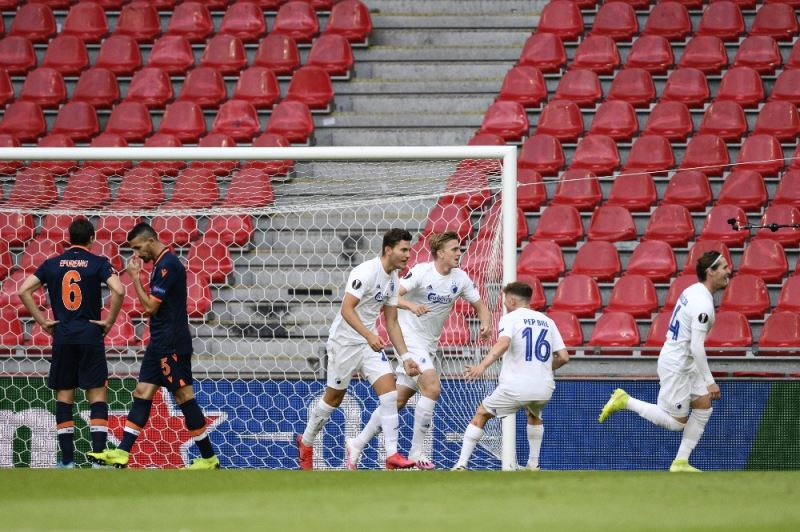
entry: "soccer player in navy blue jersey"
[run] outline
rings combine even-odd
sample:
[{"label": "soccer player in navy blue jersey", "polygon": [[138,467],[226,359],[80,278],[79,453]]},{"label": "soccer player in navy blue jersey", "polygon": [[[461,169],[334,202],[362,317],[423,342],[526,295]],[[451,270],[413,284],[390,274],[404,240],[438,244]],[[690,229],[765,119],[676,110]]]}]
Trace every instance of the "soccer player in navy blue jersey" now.
[{"label": "soccer player in navy blue jersey", "polygon": [[[122,441],[117,449],[109,449],[96,453],[89,453],[89,457],[97,463],[119,467],[127,467],[129,454],[137,438],[149,419],[153,398],[159,387],[163,386],[171,392],[184,415],[187,429],[191,432],[201,454],[188,468],[193,469],[218,469],[220,463],[212,447],[206,428],[206,419],[194,396],[191,366],[192,340],[188,324],[186,270],[179,258],[160,242],[154,229],[146,223],[139,223],[127,235],[128,244],[134,253],[126,269],[132,280],[138,298],[150,319],[150,343],[146,350],[140,371],[138,383],[133,393],[133,404],[127,418]],[[146,292],[139,278],[143,261],[153,261],[153,269],[150,280],[150,294]]]},{"label": "soccer player in navy blue jersey", "polygon": [[[62,254],[48,259],[22,283],[18,296],[35,321],[53,338],[51,365],[47,385],[56,392],[56,418],[59,446],[63,457],[57,467],[74,468],[74,431],[73,408],[76,387],[83,388],[90,405],[90,429],[93,452],[105,449],[107,437],[108,404],[106,398],[106,388],[108,373],[103,338],[113,325],[119,313],[124,298],[124,288],[107,258],[92,254],[89,249],[94,240],[94,227],[87,219],[73,220],[69,227],[70,246]],[[34,302],[33,293],[43,285],[47,288],[55,320],[48,320]],[[111,291],[110,310],[105,319],[101,319],[103,282]]]}]

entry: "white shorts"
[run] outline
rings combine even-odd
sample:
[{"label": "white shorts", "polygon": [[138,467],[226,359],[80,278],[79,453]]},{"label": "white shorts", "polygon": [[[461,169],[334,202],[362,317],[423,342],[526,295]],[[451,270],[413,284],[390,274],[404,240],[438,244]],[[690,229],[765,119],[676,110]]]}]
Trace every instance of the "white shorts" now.
[{"label": "white shorts", "polygon": [[[431,370],[437,371],[434,362],[434,355],[423,348],[408,345],[408,353],[417,364],[420,370],[420,375],[426,371]],[[410,378],[405,372],[403,364],[399,363],[396,369],[397,384],[405,386],[418,392],[419,388],[418,381],[419,375]]]},{"label": "white shorts", "polygon": [[500,418],[514,414],[520,409],[525,409],[538,418],[542,419],[542,412],[544,408],[548,403],[550,398],[544,399],[535,399],[528,397],[524,397],[517,393],[509,389],[499,385],[482,403],[483,407],[495,417]]},{"label": "white shorts", "polygon": [[691,401],[708,394],[708,388],[699,372],[682,373],[659,367],[658,372],[660,380],[660,389],[657,402],[658,406],[674,417],[685,417],[689,415]]},{"label": "white shorts", "polygon": [[329,339],[327,346],[328,359],[327,368],[327,386],[339,390],[346,390],[356,370],[372,384],[379,378],[387,374],[392,374],[394,370],[383,352],[375,352],[367,344],[351,345],[342,345],[335,341]]}]

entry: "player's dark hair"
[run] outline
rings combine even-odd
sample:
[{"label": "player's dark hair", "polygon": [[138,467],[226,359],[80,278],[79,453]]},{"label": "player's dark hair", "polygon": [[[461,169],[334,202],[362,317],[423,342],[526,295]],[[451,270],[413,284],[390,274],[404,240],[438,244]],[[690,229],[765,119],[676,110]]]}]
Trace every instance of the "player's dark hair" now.
[{"label": "player's dark hair", "polygon": [[427,238],[432,259],[435,259],[439,250],[443,249],[446,243],[452,240],[459,240],[458,236],[453,230],[440,233],[434,233]]},{"label": "player's dark hair", "polygon": [[400,241],[411,241],[413,237],[410,232],[404,229],[394,228],[387,231],[383,236],[382,249],[382,255],[384,254],[387,247],[394,248]]},{"label": "player's dark hair", "polygon": [[521,282],[511,282],[506,285],[503,289],[504,294],[507,294],[518,297],[525,300],[530,301],[532,297],[533,293],[533,289],[527,283]]},{"label": "player's dark hair", "polygon": [[69,228],[69,237],[71,245],[84,246],[88,246],[91,240],[95,235],[95,231],[94,227],[90,221],[84,218],[79,218],[71,221]]},{"label": "player's dark hair", "polygon": [[127,241],[130,242],[134,239],[138,237],[142,236],[146,238],[150,238],[157,239],[158,237],[157,233],[147,222],[142,222],[135,225],[127,235]]},{"label": "player's dark hair", "polygon": [[696,273],[700,282],[705,282],[707,275],[707,269],[711,267],[714,263],[712,270],[716,270],[719,266],[720,263],[714,264],[722,254],[720,252],[711,250],[706,252],[698,259],[696,267]]}]

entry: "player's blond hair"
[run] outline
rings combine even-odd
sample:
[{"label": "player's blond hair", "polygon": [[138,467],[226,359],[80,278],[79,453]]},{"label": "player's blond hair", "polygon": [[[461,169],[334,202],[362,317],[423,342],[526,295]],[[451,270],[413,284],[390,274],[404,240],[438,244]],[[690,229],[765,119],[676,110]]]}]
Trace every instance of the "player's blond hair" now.
[{"label": "player's blond hair", "polygon": [[443,249],[446,243],[452,240],[459,240],[458,236],[455,232],[449,231],[439,233],[434,233],[428,237],[428,243],[432,258],[435,259],[439,250]]}]

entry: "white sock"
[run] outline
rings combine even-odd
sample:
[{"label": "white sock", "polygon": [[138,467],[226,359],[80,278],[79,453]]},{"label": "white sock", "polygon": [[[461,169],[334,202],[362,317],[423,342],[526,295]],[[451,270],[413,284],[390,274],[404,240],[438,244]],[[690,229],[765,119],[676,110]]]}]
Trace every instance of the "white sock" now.
[{"label": "white sock", "polygon": [[372,413],[367,423],[361,432],[355,437],[355,443],[362,449],[381,431],[381,409],[379,405]]},{"label": "white sock", "polygon": [[466,467],[473,452],[477,444],[484,435],[484,430],[470,423],[467,428],[464,434],[461,452],[459,457],[458,464]]},{"label": "white sock", "polygon": [[435,400],[420,395],[415,409],[412,441],[411,445],[410,454],[414,454],[423,450],[425,438],[430,430],[434,409],[436,404]]},{"label": "white sock", "polygon": [[303,444],[308,445],[312,445],[317,435],[325,424],[326,424],[335,408],[334,406],[329,405],[321,398],[317,404],[310,411],[307,425],[302,437]]},{"label": "white sock", "polygon": [[637,413],[643,418],[657,425],[672,431],[679,431],[683,430],[685,425],[679,422],[673,417],[657,405],[649,403],[630,397],[627,404],[627,409]]},{"label": "white sock", "polygon": [[386,456],[388,457],[398,452],[398,445],[399,418],[397,408],[397,391],[392,391],[379,396],[380,404],[378,408],[380,412],[381,425],[384,433]]},{"label": "white sock", "polygon": [[544,425],[529,425],[527,427],[527,434],[530,451],[529,458],[527,464],[533,467],[539,467],[539,458],[544,432]]},{"label": "white sock", "polygon": [[707,409],[692,409],[684,430],[680,446],[675,459],[683,459],[688,460],[690,455],[702,436],[706,425],[710,418],[713,408]]}]

